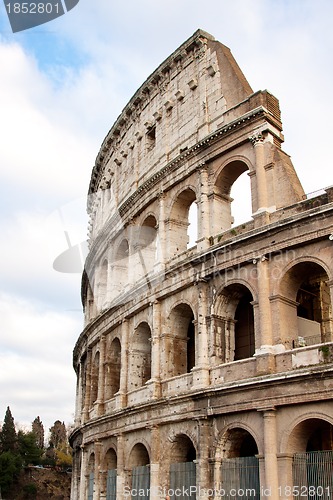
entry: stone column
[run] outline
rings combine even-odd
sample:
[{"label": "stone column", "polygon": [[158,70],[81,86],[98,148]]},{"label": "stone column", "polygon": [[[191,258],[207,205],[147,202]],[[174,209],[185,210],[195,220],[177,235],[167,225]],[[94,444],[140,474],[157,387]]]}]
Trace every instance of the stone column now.
[{"label": "stone column", "polygon": [[124,320],[122,324],[121,341],[121,360],[120,383],[120,387],[117,395],[116,396],[116,407],[119,408],[125,407],[127,403],[128,379],[128,371],[129,339],[129,320]]},{"label": "stone column", "polygon": [[265,256],[258,258],[257,267],[258,293],[259,332],[260,338],[258,344],[260,347],[256,349],[257,365],[257,373],[262,374],[270,372],[274,370],[274,357],[273,338],[271,314],[270,289],[270,284],[268,268],[269,262]]},{"label": "stone column", "polygon": [[87,473],[88,473],[86,469],[87,467],[87,451],[84,446],[83,444],[81,447],[81,466],[80,481],[79,496],[78,500],[86,500],[87,496],[86,491],[87,493]]},{"label": "stone column", "polygon": [[262,349],[273,344],[272,332],[271,315],[270,302],[269,298],[270,294],[270,283],[268,269],[269,263],[266,257],[264,255],[258,259],[257,264],[258,299],[259,315],[260,337],[260,345]]},{"label": "stone column", "polygon": [[[210,444],[210,424],[206,421],[198,421],[199,433],[198,431],[200,447],[199,451],[199,455],[196,460],[196,469],[197,483],[196,485],[200,492],[200,499],[204,500],[208,500],[209,498],[206,492],[214,486],[210,484],[209,456]],[[199,497],[198,493],[197,495],[198,499]]]},{"label": "stone column", "polygon": [[159,471],[160,463],[159,465],[160,457],[160,434],[158,425],[151,428],[151,448],[150,471],[150,487],[151,493],[150,498],[158,498],[157,492],[158,492],[160,486],[161,486],[160,482]]},{"label": "stone column", "polygon": [[209,384],[209,375],[208,352],[208,335],[206,322],[207,310],[207,296],[208,284],[203,281],[199,281],[197,285],[198,295],[198,316],[196,333],[195,344],[195,349],[196,359],[195,366],[192,370],[193,374],[193,383],[194,387],[207,387]]},{"label": "stone column", "polygon": [[100,355],[99,362],[98,385],[98,393],[97,397],[98,411],[99,416],[103,415],[104,410],[105,394],[105,349],[106,339],[104,335],[100,338],[99,351]]},{"label": "stone column", "polygon": [[198,205],[199,210],[198,233],[198,250],[202,250],[209,247],[209,238],[211,234],[210,227],[210,209],[208,197],[209,188],[208,183],[208,167],[203,163],[198,166],[200,182],[200,185]]},{"label": "stone column", "polygon": [[82,402],[83,380],[83,369],[82,362],[80,361],[77,366],[76,371],[77,380],[76,389],[76,394],[75,415],[75,426],[79,426],[81,423],[81,418],[82,406],[83,402]]},{"label": "stone column", "polygon": [[265,487],[270,493],[270,500],[279,500],[279,492],[278,488],[279,484],[278,475],[277,448],[276,414],[274,407],[263,410],[264,428],[263,430],[264,434],[264,450],[265,472]]},{"label": "stone column", "polygon": [[265,153],[264,138],[263,134],[259,130],[249,138],[255,150],[255,163],[257,191],[257,203],[258,201],[257,211],[263,211],[267,210],[267,186],[266,182],[265,161]]},{"label": "stone column", "polygon": [[125,498],[124,494],[125,486],[131,486],[127,484],[127,479],[126,474],[127,472],[125,468],[125,440],[123,434],[119,434],[117,437],[117,487],[116,498],[121,500]]},{"label": "stone column", "polygon": [[95,460],[94,471],[94,487],[93,500],[100,500],[100,495],[101,485],[100,480],[101,458],[101,453],[102,443],[98,441],[96,441],[94,445]]},{"label": "stone column", "polygon": [[159,197],[159,212],[158,227],[157,260],[156,264],[161,271],[168,257],[166,254],[166,235],[165,212],[165,203],[166,195],[162,192]]},{"label": "stone column", "polygon": [[153,323],[151,343],[151,381],[152,387],[151,389],[153,398],[159,398],[161,393],[160,382],[161,378],[160,369],[160,344],[161,322],[161,304],[158,300],[153,303]]},{"label": "stone column", "polygon": [[83,423],[87,422],[89,419],[90,399],[91,391],[91,380],[92,358],[92,354],[91,349],[87,349],[87,356],[85,374],[86,381],[85,384],[85,395],[84,402],[83,413],[82,417]]}]

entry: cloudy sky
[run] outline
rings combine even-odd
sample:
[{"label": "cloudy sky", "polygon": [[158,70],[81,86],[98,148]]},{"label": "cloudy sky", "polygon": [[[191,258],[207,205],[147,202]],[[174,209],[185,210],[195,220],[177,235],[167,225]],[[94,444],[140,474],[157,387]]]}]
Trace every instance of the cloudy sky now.
[{"label": "cloudy sky", "polygon": [[115,119],[138,87],[163,60],[199,28],[209,32],[231,49],[254,91],[267,88],[280,100],[285,136],[285,149],[291,156],[305,190],[309,193],[333,184],[331,170],[331,132],[333,68],[333,2],[329,0],[184,0],[131,0],[119,2],[108,0],[80,0],[77,6],[67,14],[47,24],[17,34],[12,33],[3,2],[0,6],[0,223],[1,229],[0,266],[0,421],[8,404],[17,422],[26,426],[39,414],[47,429],[57,419],[72,422],[74,410],[75,378],[71,365],[72,349],[83,325],[80,298],[80,274],[61,274],[53,269],[53,260],[69,247],[86,239],[85,199],[92,167],[100,145]]}]

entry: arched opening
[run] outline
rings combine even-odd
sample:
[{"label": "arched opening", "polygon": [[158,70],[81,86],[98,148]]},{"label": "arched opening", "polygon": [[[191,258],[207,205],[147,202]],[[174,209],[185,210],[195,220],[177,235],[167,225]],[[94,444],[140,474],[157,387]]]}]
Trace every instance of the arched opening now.
[{"label": "arched opening", "polygon": [[141,278],[153,270],[156,259],[157,239],[157,223],[156,219],[153,215],[149,215],[144,221],[142,225],[139,229],[139,236],[134,244],[134,252],[135,258],[133,261],[134,272],[136,272],[136,280]]},{"label": "arched opening", "polygon": [[232,185],[230,194],[231,198],[231,207],[232,225],[237,226],[248,221],[252,220],[252,214],[253,212],[252,207],[251,190],[250,179],[247,170],[240,175]]},{"label": "arched opening", "polygon": [[186,304],[178,304],[172,311],[170,315],[170,323],[172,335],[172,345],[170,345],[169,368],[169,375],[172,376],[181,375],[190,372],[195,365],[195,334],[194,315],[190,306]]},{"label": "arched opening", "polygon": [[145,446],[141,443],[137,443],[132,449],[129,459],[129,463],[131,468],[131,482],[132,500],[140,500],[138,499],[148,500],[150,495],[149,496],[150,482],[150,461],[149,454]]},{"label": "arched opening", "polygon": [[[248,214],[248,207],[245,208],[244,202],[248,202],[251,191],[247,182],[244,190],[245,183],[242,174],[248,170],[247,166],[243,161],[235,160],[224,166],[224,167],[218,176],[214,187],[212,212],[216,215],[213,222],[213,233],[214,235],[227,230],[230,229],[237,213],[237,219],[240,218],[240,213],[244,217],[245,213]],[[231,191],[234,184],[236,188],[232,191],[238,196],[234,200],[231,196]],[[236,185],[236,181],[242,176],[242,178]],[[245,196],[245,190],[248,190]],[[237,204],[237,210],[234,208]],[[233,211],[235,215],[233,217],[232,212]]]},{"label": "arched opening", "polygon": [[120,244],[115,254],[112,273],[112,288],[113,292],[112,294],[112,298],[115,298],[124,291],[124,289],[128,283],[128,275],[129,253],[129,244],[127,239],[123,239]]},{"label": "arched opening", "polygon": [[90,402],[92,406],[97,400],[98,394],[99,371],[100,357],[100,356],[99,352],[97,352],[94,358],[91,374],[91,395],[90,393],[91,398]]},{"label": "arched opening", "polygon": [[107,306],[107,293],[108,271],[108,260],[104,259],[99,269],[98,291],[98,301],[99,309],[102,310],[106,308]]},{"label": "arched opening", "polygon": [[121,344],[119,339],[115,338],[111,343],[107,364],[105,378],[106,376],[105,390],[105,394],[106,400],[111,398],[119,391],[120,385],[121,361]]},{"label": "arched opening", "polygon": [[284,277],[281,283],[281,291],[283,296],[290,300],[284,305],[282,312],[283,325],[293,340],[292,347],[300,347],[330,341],[332,337],[333,324],[332,319],[332,310],[329,285],[329,278],[325,270],[319,264],[312,262],[300,262],[291,268]]},{"label": "arched opening", "polygon": [[144,385],[151,377],[151,329],[147,322],[141,322],[133,333],[131,341],[130,356],[130,371],[129,384],[130,390],[134,390]]},{"label": "arched opening", "polygon": [[104,467],[106,471],[106,475],[104,487],[105,491],[102,490],[101,493],[103,496],[106,492],[106,500],[116,500],[117,472],[117,457],[116,453],[114,449],[110,448],[107,452],[105,456],[104,463]]},{"label": "arched opening", "polygon": [[219,353],[222,362],[229,362],[248,358],[254,355],[255,351],[255,340],[253,303],[253,297],[249,289],[245,286],[241,284],[235,283],[224,288],[217,300],[217,314],[213,318],[213,323],[215,335],[215,350]]},{"label": "arched opening", "polygon": [[247,498],[243,492],[247,490],[251,492],[251,498],[260,499],[259,463],[258,458],[258,448],[255,440],[251,434],[246,430],[241,428],[235,428],[228,431],[223,438],[221,445],[223,452],[221,463],[221,472],[220,479],[222,487],[225,491],[230,491],[234,490],[240,495],[234,497],[238,499]]},{"label": "arched opening", "polygon": [[326,491],[332,491],[333,485],[332,467],[333,465],[333,425],[324,420],[316,418],[310,418],[298,424],[293,431],[289,440],[289,447],[294,452],[293,457],[293,481],[294,485],[302,485],[306,491],[313,491],[311,497],[316,499],[323,498]]},{"label": "arched opening", "polygon": [[[190,208],[196,199],[196,194],[192,189],[188,188],[179,194],[171,209],[170,217],[168,221],[168,241],[169,255],[171,257],[187,250],[190,241],[192,242],[197,240],[196,227],[193,218],[193,211],[197,208],[192,208],[191,215],[192,224],[190,224],[189,216],[190,214]],[[189,227],[191,227],[191,236],[189,236]]]},{"label": "arched opening", "polygon": [[92,453],[91,454],[88,461],[88,473],[87,477],[88,485],[87,489],[88,491],[87,499],[89,500],[93,500],[94,490],[94,479],[95,459],[95,455],[96,454]]},{"label": "arched opening", "polygon": [[[184,434],[180,434],[176,438],[172,446],[171,451],[170,476],[170,490],[175,492],[176,491],[184,492],[185,491],[192,492],[196,486],[196,450],[190,438]],[[196,495],[194,492],[190,495],[182,496],[171,496],[171,500],[176,500],[176,498],[196,500]]]},{"label": "arched opening", "polygon": [[190,206],[189,208],[188,219],[188,223],[189,223],[187,231],[187,248],[191,248],[195,246],[198,239],[198,209],[197,202],[193,201]]}]

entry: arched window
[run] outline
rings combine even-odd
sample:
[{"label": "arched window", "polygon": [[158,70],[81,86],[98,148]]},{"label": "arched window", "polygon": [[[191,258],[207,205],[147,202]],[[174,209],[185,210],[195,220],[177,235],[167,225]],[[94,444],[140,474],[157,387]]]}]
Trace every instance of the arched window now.
[{"label": "arched window", "polygon": [[116,493],[117,487],[116,489],[117,477],[117,457],[116,452],[111,447],[107,452],[105,456],[104,463],[105,470],[107,471],[103,487],[104,491],[101,491],[102,494],[106,495],[106,500],[116,500]]},{"label": "arched window", "polygon": [[[193,216],[193,210],[196,210],[196,203],[191,212],[192,225],[190,222],[190,208],[194,203],[196,199],[196,194],[192,189],[188,188],[178,195],[178,196],[172,207],[168,224],[168,236],[167,238],[168,242],[169,256],[171,257],[187,250],[190,241],[192,243],[197,240],[197,231],[195,222]],[[189,227],[191,227],[191,235],[189,235]]]},{"label": "arched window", "polygon": [[[293,455],[293,481],[294,485],[303,484],[307,489],[307,491],[314,491],[313,498],[321,498],[320,491],[331,491],[333,486],[332,468],[333,452],[333,426],[327,421],[317,418],[312,418],[303,421],[294,428],[289,440],[288,446]],[[302,481],[300,484],[296,481]]]},{"label": "arched window", "polygon": [[214,318],[216,334],[216,338],[215,342],[220,354],[221,362],[227,362],[249,358],[255,354],[255,334],[254,327],[253,298],[251,293],[248,288],[241,284],[235,283],[224,288],[217,301],[217,314]]},{"label": "arched window", "polygon": [[109,354],[107,362],[107,367],[105,375],[106,380],[105,383],[105,396],[106,400],[111,398],[119,391],[120,385],[121,361],[121,344],[119,339],[115,338],[112,342],[110,348]]},{"label": "arched window", "polygon": [[[259,471],[258,450],[256,442],[251,434],[247,431],[241,428],[235,428],[228,431],[223,438],[221,445],[223,451],[221,459],[221,464],[219,481],[222,487],[226,491],[230,491],[234,490],[237,492],[252,491],[251,498],[260,499],[260,486]],[[245,497],[240,492],[240,496],[235,496],[238,500]]]},{"label": "arched window", "polygon": [[91,399],[91,405],[92,405],[97,401],[98,393],[99,372],[100,356],[99,352],[97,352],[94,358],[91,374],[91,395],[90,393]]},{"label": "arched window", "polygon": [[133,448],[130,454],[129,459],[129,465],[131,469],[131,480],[132,500],[149,500],[150,480],[150,461],[149,454],[145,446],[141,443],[137,443]]},{"label": "arched window", "polygon": [[129,273],[129,244],[127,239],[123,239],[120,244],[115,254],[113,263],[112,268],[112,281],[111,286],[112,292],[111,291],[112,299],[116,299],[124,290],[129,281],[128,275]]},{"label": "arched window", "polygon": [[[234,160],[224,167],[218,176],[214,187],[214,191],[212,199],[213,202],[212,213],[214,213],[214,217],[212,221],[213,225],[213,234],[215,235],[231,228],[234,220],[244,222],[244,200],[248,201],[250,192],[249,182],[244,182],[247,186],[247,192],[245,196],[243,181],[248,180],[242,176],[248,169],[247,165],[242,161],[238,160]],[[234,200],[231,196],[231,191],[237,195]],[[242,220],[240,220],[240,212],[242,212]],[[248,206],[245,213],[248,214]],[[234,183],[236,187],[232,190]],[[237,192],[240,187],[240,193]],[[249,216],[246,220],[250,220]],[[238,182],[235,182],[241,177]]]},{"label": "arched window", "polygon": [[[176,437],[171,450],[171,457],[169,481],[171,491],[192,491],[191,496],[187,495],[186,498],[192,500],[196,499],[195,491],[196,483],[196,450],[190,438],[183,434],[181,434]],[[179,498],[185,498],[181,494]],[[173,498],[176,499],[177,495]]]},{"label": "arched window", "polygon": [[169,359],[169,376],[174,376],[189,373],[195,365],[195,338],[194,315],[190,306],[186,304],[180,304],[172,310],[170,317],[170,326],[173,339],[173,347]]},{"label": "arched window", "polygon": [[141,322],[133,333],[131,340],[130,353],[130,369],[129,386],[130,390],[135,390],[144,385],[151,377],[151,330],[149,326],[146,322]]},{"label": "arched window", "polygon": [[300,262],[294,266],[286,273],[281,282],[281,295],[290,300],[282,305],[282,328],[286,329],[283,336],[291,338],[293,343],[291,346],[298,347],[329,341],[332,339],[332,309],[329,285],[329,278],[326,272],[319,264],[312,262]]}]

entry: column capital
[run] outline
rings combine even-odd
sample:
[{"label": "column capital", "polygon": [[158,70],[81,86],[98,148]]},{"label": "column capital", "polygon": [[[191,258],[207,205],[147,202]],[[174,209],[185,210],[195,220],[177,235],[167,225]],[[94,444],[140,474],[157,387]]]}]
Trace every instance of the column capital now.
[{"label": "column capital", "polygon": [[253,133],[250,137],[249,135],[249,139],[253,146],[255,146],[263,143],[265,139],[262,131],[260,130],[258,130],[254,132]]}]

